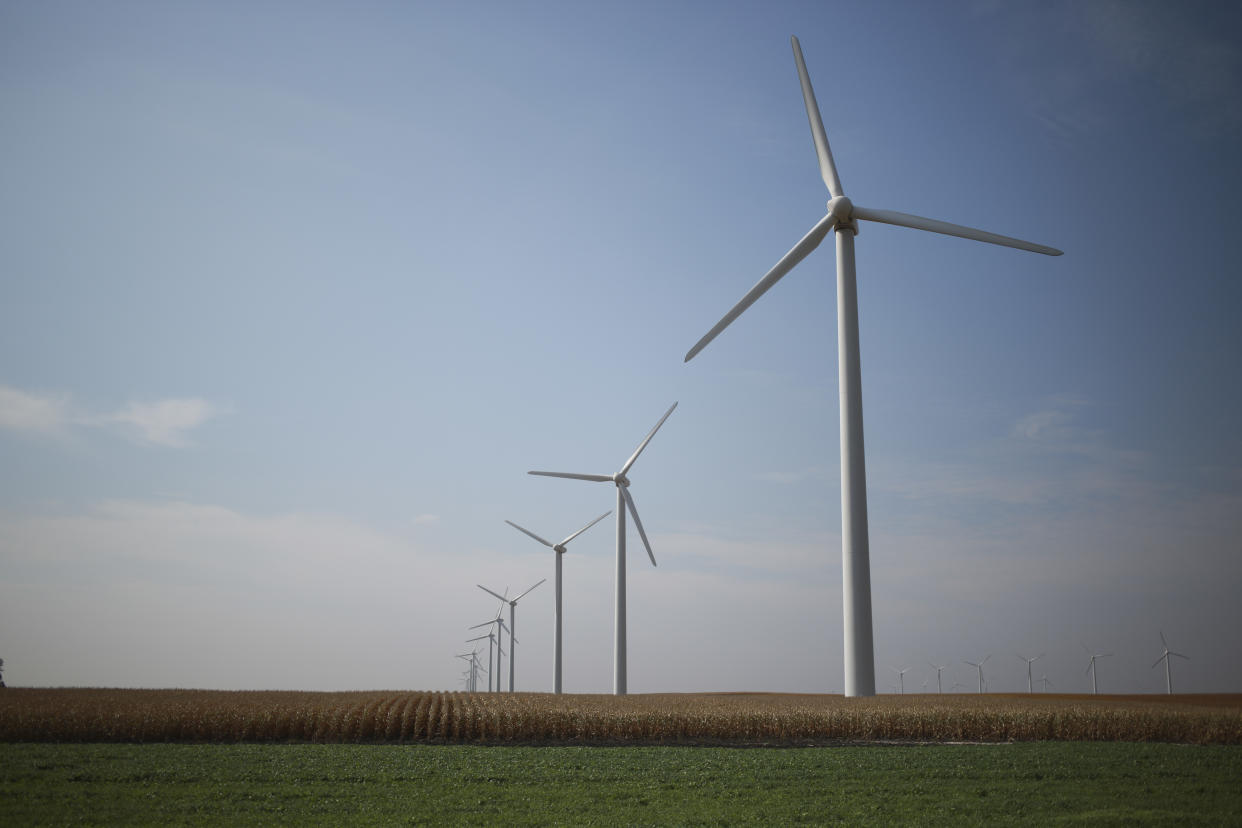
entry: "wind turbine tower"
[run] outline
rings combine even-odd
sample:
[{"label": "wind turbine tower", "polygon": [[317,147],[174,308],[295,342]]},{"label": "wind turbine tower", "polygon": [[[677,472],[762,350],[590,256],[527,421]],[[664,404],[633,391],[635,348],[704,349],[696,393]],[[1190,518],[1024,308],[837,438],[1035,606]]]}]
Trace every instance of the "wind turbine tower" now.
[{"label": "wind turbine tower", "polygon": [[688,362],[776,283],[820,245],[830,232],[835,232],[837,260],[837,315],[840,415],[843,615],[845,696],[874,696],[875,680],[863,428],[863,422],[854,241],[860,219],[943,234],[1055,256],[1062,252],[1053,248],[968,227],[899,212],[855,206],[843,192],[799,42],[793,36],[792,45],[805,106],[822,177],[831,197],[827,204],[827,213],[721,320],[689,350],[684,359]]},{"label": "wind turbine tower", "polygon": [[1114,654],[1108,653],[1103,654],[1090,654],[1090,659],[1086,672],[1090,673],[1092,677],[1092,682],[1093,694],[1098,694],[1096,662],[1099,658],[1110,657]]},{"label": "wind turbine tower", "polygon": [[514,528],[550,548],[555,552],[555,594],[554,617],[554,639],[553,692],[559,695],[562,691],[562,556],[567,550],[568,543],[612,512],[606,512],[595,519],[557,544],[552,543],[511,521],[504,521]]},{"label": "wind turbine tower", "polygon": [[1165,662],[1166,672],[1166,690],[1167,694],[1172,694],[1171,672],[1169,656],[1174,656],[1189,660],[1189,656],[1174,652],[1169,649],[1166,641],[1161,630],[1160,635],[1163,646],[1163,652],[1161,656],[1152,666],[1153,669],[1160,664],[1161,660]]},{"label": "wind turbine tower", "polygon": [[900,682],[899,687],[899,694],[904,696],[904,674],[908,672],[908,668],[901,667],[903,668],[889,668],[898,673]]},{"label": "wind turbine tower", "polygon": [[928,662],[937,672],[937,680],[938,694],[942,694],[941,673],[948,665],[943,666],[935,665],[934,663]]},{"label": "wind turbine tower", "polygon": [[1032,666],[1033,662],[1038,660],[1044,656],[1042,652],[1040,655],[1033,658],[1027,658],[1019,654],[1018,657],[1027,663],[1028,669],[1028,694],[1033,693]]},{"label": "wind turbine tower", "polygon": [[990,657],[989,653],[981,662],[977,663],[964,660],[964,662],[977,668],[978,672],[978,691],[981,695],[984,691],[984,685],[983,666]]},{"label": "wind turbine tower", "polygon": [[575,479],[596,482],[612,482],[617,488],[616,514],[616,566],[614,668],[614,695],[627,695],[626,611],[626,513],[628,509],[653,566],[657,563],[629,490],[630,482],[627,473],[655,434],[679,404],[675,401],[643,440],[617,473],[611,475],[534,471],[527,472],[532,475]]}]

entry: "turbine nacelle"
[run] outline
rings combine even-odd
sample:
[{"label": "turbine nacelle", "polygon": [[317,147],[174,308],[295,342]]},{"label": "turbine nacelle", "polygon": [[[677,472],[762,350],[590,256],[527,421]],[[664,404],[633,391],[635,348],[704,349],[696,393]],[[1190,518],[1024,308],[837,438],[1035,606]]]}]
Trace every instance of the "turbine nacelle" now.
[{"label": "turbine nacelle", "polygon": [[623,473],[619,473],[612,476],[612,480],[616,485],[627,488],[630,486],[630,481]]}]

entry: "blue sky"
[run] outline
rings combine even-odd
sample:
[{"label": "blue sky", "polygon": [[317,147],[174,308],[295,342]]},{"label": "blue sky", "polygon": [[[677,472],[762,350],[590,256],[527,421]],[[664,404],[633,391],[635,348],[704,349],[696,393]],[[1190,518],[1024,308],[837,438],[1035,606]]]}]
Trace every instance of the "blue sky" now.
[{"label": "blue sky", "polygon": [[[799,35],[846,192],[859,204],[931,216],[1059,247],[1056,259],[897,228],[864,224],[857,243],[878,685],[885,692],[905,664],[907,690],[936,679],[926,662],[951,663],[944,684],[974,686],[972,662],[987,654],[990,689],[1025,690],[1024,652],[1060,691],[1087,689],[1085,648],[1116,654],[1100,663],[1101,690],[1161,691],[1159,631],[1192,660],[1175,664],[1177,690],[1238,691],[1242,525],[1242,419],[1237,148],[1242,132],[1241,13],[1219,3],[952,3],[442,3],[48,3],[0,5],[0,652],[9,684],[308,688],[456,688],[466,629],[496,611],[475,584],[518,590],[552,574],[552,554],[504,524],[505,518],[559,539],[614,504],[610,487],[526,476],[528,468],[613,473],[674,399],[680,404],[629,475],[659,566],[630,555],[630,690],[838,690],[842,687],[834,268],[831,244],[820,248],[689,365],[682,355],[825,211],[789,41]],[[608,520],[576,540],[565,560],[565,689],[611,688],[613,532]],[[519,604],[518,689],[551,688],[551,589],[543,585]]]}]

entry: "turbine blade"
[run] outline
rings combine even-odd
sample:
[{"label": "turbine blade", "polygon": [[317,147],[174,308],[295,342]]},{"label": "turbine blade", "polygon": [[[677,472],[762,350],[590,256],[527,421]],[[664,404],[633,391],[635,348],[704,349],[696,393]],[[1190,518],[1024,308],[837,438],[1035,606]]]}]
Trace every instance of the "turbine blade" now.
[{"label": "turbine blade", "polygon": [[[490,634],[486,635],[478,636],[474,638],[468,639],[465,641],[469,642],[486,639],[490,638]],[[486,623],[491,623],[490,621]],[[478,625],[481,626],[483,625]]]},{"label": "turbine blade", "polygon": [[469,627],[469,629],[474,629],[490,625],[496,623],[497,619],[493,619],[486,622]]},{"label": "turbine blade", "polygon": [[714,327],[695,344],[685,356],[684,361],[688,362],[702,350],[727,327],[778,281],[815,249],[835,226],[836,218],[830,213],[822,219],[763,277],[750,290]]},{"label": "turbine blade", "polygon": [[835,197],[843,195],[842,187],[832,157],[825,130],[798,39],[791,36],[792,44],[809,123],[812,133],[817,156],[822,177],[830,193]]},{"label": "turbine blade", "polygon": [[511,603],[515,603],[523,597],[528,594],[532,591],[537,587],[546,581],[546,577],[522,593],[513,599],[512,599]]},{"label": "turbine blade", "polygon": [[497,598],[502,602],[506,602],[509,600],[505,597],[500,595],[489,589],[485,587],[480,584],[476,584],[477,587]]},{"label": "turbine blade", "polygon": [[1153,663],[1152,668],[1154,668],[1160,664],[1160,663],[1166,659],[1169,654],[1167,652],[1164,654]]},{"label": "turbine blade", "polygon": [[529,536],[546,546],[553,547],[553,544],[532,532],[524,528],[509,520],[504,520],[507,524]]},{"label": "turbine blade", "polygon": [[1167,641],[1164,636],[1162,631],[1158,631],[1161,638],[1162,642],[1167,651]]},{"label": "turbine blade", "polygon": [[1190,660],[1190,657],[1182,654],[1170,651],[1169,655],[1172,655],[1183,658],[1183,659]]},{"label": "turbine blade", "polygon": [[626,502],[629,511],[642,540],[653,566],[657,565],[649,542],[637,512],[633,498],[626,487],[619,487]]},{"label": "turbine blade", "polygon": [[586,480],[596,482],[612,482],[613,478],[611,475],[601,475],[570,473],[551,472],[543,471],[528,471],[528,474],[533,475]]},{"label": "turbine blade", "polygon": [[883,210],[854,206],[852,214],[855,218],[933,232],[1054,256],[1061,256],[1064,252],[1047,246],[964,226],[890,210]]},{"label": "turbine blade", "polygon": [[563,540],[559,545],[564,546],[600,521],[604,518],[611,514],[611,509],[593,520],[577,531]]},{"label": "turbine blade", "polygon": [[625,475],[658,430],[679,404],[675,401],[646,436],[635,451],[623,466],[618,475]]}]

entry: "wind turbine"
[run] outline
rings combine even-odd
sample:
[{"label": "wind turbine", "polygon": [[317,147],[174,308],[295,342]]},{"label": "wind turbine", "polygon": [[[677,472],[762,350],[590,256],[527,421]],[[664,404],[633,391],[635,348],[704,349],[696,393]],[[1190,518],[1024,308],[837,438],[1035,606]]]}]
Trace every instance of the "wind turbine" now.
[{"label": "wind turbine", "polygon": [[492,692],[492,668],[495,642],[495,633],[489,630],[488,634],[467,639],[467,643],[478,641],[485,639],[489,640],[488,679],[488,693]]},{"label": "wind turbine", "polygon": [[1043,684],[1043,692],[1046,693],[1048,688],[1052,683],[1047,679],[1046,674],[1041,676],[1041,681]]},{"label": "wind turbine", "polygon": [[586,525],[557,544],[552,543],[511,521],[505,520],[509,525],[555,551],[555,594],[554,617],[554,672],[553,693],[560,694],[562,690],[562,555],[567,551],[566,547],[568,543],[607,516],[612,511],[608,511],[591,521]]},{"label": "wind turbine", "polygon": [[627,507],[654,567],[656,562],[649,542],[628,489],[630,482],[626,474],[655,434],[678,405],[675,401],[643,440],[638,447],[616,474],[609,475],[535,471],[527,472],[532,475],[577,479],[596,482],[613,482],[617,490],[615,621],[614,668],[614,695],[625,695],[627,691],[626,624],[626,521],[625,516]]},{"label": "wind turbine", "polygon": [[684,356],[687,363],[825,239],[829,232],[835,231],[837,258],[837,309],[840,415],[845,696],[872,696],[875,689],[868,532],[854,240],[860,219],[940,233],[1050,255],[1062,255],[1057,249],[968,227],[899,212],[856,206],[844,195],[797,37],[792,37],[792,44],[806,110],[823,179],[831,195],[827,214]]},{"label": "wind turbine", "polygon": [[497,624],[496,639],[497,637],[496,666],[495,672],[496,678],[496,692],[500,692],[502,672],[501,667],[504,653],[503,648],[503,632],[508,628],[499,613],[503,608],[502,604],[496,617],[486,622],[471,627],[468,629],[475,629],[493,624]]},{"label": "wind turbine", "polygon": [[1166,673],[1166,692],[1172,695],[1171,674],[1169,656],[1174,656],[1189,660],[1189,656],[1174,652],[1172,652],[1169,648],[1161,630],[1160,635],[1164,649],[1163,653],[1159,659],[1152,665],[1152,669],[1158,666],[1161,661],[1165,661]]},{"label": "wind turbine", "polygon": [[1018,657],[1026,662],[1028,667],[1028,693],[1033,693],[1032,671],[1031,666],[1034,661],[1038,660],[1044,656],[1042,652],[1040,655],[1033,658],[1027,658],[1018,653],[1017,657]]},{"label": "wind turbine", "polygon": [[890,667],[890,669],[899,674],[900,683],[899,690],[900,695],[904,695],[904,674],[910,669],[903,667],[899,669]]},{"label": "wind turbine", "polygon": [[990,657],[989,653],[981,662],[977,663],[966,660],[964,662],[978,669],[979,691],[981,695],[984,691],[984,687],[983,666]]},{"label": "wind turbine", "polygon": [[1114,654],[1109,653],[1099,654],[1092,654],[1087,650],[1090,655],[1090,660],[1086,672],[1091,673],[1092,679],[1093,694],[1098,694],[1096,666],[1096,662],[1097,658],[1110,657]]},{"label": "wind turbine", "polygon": [[942,694],[941,675],[941,671],[947,667],[947,665],[943,666],[935,665],[934,663],[928,662],[937,672],[937,676],[938,694]]},{"label": "wind turbine", "polygon": [[518,601],[527,594],[546,581],[546,578],[541,580],[516,597],[511,599],[500,595],[480,584],[475,584],[481,589],[498,598],[504,603],[508,602],[510,610],[509,630],[510,634],[510,644],[509,693],[514,692],[514,679],[516,648],[515,629],[515,608]]}]

